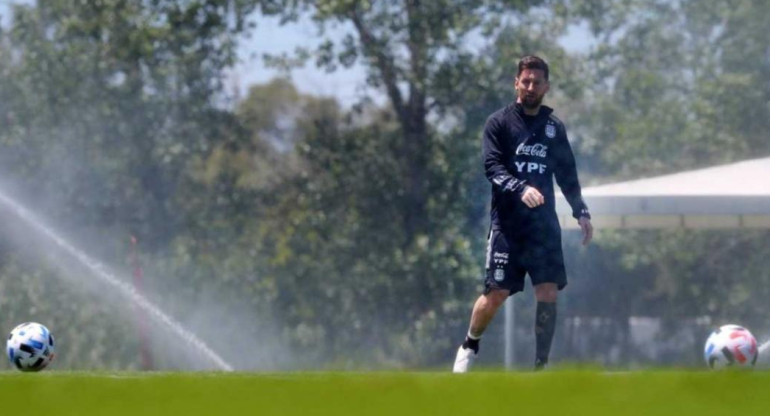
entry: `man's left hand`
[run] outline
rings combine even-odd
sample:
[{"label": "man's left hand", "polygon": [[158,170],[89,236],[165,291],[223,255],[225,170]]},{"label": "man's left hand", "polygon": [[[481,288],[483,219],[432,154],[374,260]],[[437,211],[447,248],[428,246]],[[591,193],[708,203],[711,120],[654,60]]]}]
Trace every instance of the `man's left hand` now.
[{"label": "man's left hand", "polygon": [[583,233],[583,237],[582,244],[587,245],[591,241],[593,234],[593,227],[590,218],[586,217],[581,217],[577,220]]}]

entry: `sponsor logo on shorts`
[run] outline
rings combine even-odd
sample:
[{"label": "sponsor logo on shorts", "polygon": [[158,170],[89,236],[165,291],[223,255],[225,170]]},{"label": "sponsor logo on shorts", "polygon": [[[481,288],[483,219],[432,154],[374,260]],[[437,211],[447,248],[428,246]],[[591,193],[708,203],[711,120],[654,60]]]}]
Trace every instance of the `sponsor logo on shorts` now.
[{"label": "sponsor logo on shorts", "polygon": [[494,279],[499,282],[504,280],[505,276],[505,274],[504,269],[496,269],[494,273]]},{"label": "sponsor logo on shorts", "polygon": [[504,265],[508,263],[508,255],[510,254],[503,252],[494,252],[493,255],[493,261],[495,264]]}]

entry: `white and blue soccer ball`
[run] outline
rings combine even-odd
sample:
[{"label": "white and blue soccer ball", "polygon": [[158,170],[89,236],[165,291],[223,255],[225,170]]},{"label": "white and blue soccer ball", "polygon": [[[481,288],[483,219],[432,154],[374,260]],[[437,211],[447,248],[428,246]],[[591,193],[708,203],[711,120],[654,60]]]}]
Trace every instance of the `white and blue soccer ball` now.
[{"label": "white and blue soccer ball", "polygon": [[712,332],[705,343],[704,354],[704,358],[708,366],[713,369],[718,369],[727,367],[738,368],[752,368],[758,359],[759,352],[756,339],[749,330],[742,326],[730,324],[722,326]]},{"label": "white and blue soccer ball", "polygon": [[18,369],[22,371],[29,372],[39,371],[47,367],[55,356],[54,349],[54,339],[50,331],[44,325],[33,322],[28,322],[16,326],[11,332],[7,341],[7,353],[10,363]]}]

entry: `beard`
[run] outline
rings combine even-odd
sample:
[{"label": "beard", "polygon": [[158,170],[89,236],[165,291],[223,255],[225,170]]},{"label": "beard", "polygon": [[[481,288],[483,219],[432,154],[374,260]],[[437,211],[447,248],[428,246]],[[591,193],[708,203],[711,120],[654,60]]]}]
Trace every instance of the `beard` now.
[{"label": "beard", "polygon": [[540,106],[542,102],[543,96],[529,95],[523,95],[520,100],[521,103],[524,108],[532,110],[536,109]]}]

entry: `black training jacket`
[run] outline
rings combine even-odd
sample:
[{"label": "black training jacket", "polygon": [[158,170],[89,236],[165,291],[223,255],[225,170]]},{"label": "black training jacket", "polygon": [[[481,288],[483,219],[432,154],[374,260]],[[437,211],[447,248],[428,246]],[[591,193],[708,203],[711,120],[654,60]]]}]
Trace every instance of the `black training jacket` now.
[{"label": "black training jacket", "polygon": [[[491,219],[492,229],[518,233],[522,235],[561,233],[555,209],[553,178],[554,176],[572,209],[573,217],[590,216],[582,197],[574,157],[563,123],[552,114],[553,109],[541,105],[539,113],[530,124],[529,128],[525,123],[523,108],[520,104],[512,103],[491,115],[487,120],[483,136],[483,159],[486,176],[492,185]],[[526,185],[532,186],[543,194],[546,203],[533,209],[528,208],[520,199]]]}]

